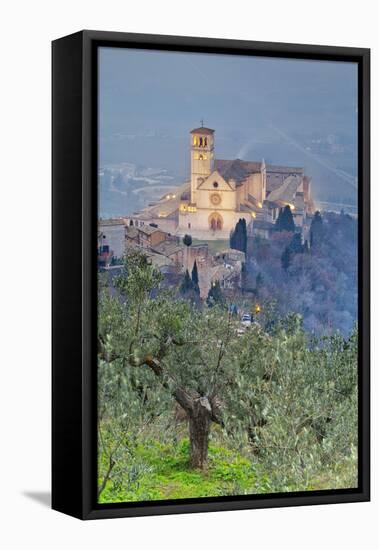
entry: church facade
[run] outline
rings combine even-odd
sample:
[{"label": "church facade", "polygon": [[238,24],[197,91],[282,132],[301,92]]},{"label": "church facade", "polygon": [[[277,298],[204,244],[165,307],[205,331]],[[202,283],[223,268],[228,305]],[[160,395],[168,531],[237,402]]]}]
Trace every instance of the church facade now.
[{"label": "church facade", "polygon": [[190,181],[178,188],[175,192],[165,196],[156,204],[143,210],[137,217],[142,221],[154,221],[159,226],[169,227],[178,235],[191,234],[194,238],[211,240],[228,238],[240,218],[244,218],[251,233],[270,230],[274,225],[281,208],[289,205],[293,214],[295,223],[301,231],[307,215],[313,213],[313,202],[311,196],[310,180],[304,173],[303,168],[265,164],[265,161],[225,160],[215,158],[215,130],[204,127],[194,128],[190,133],[191,176]]}]

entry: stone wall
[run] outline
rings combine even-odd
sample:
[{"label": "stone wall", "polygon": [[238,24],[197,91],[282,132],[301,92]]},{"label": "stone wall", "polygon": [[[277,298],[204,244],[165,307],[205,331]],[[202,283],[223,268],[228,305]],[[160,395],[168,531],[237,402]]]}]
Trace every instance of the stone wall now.
[{"label": "stone wall", "polygon": [[125,250],[125,228],[124,223],[119,223],[115,224],[111,223],[105,223],[99,222],[99,231],[103,234],[100,242],[101,246],[108,245],[111,251],[113,251],[113,256],[117,258],[121,258],[124,254]]}]

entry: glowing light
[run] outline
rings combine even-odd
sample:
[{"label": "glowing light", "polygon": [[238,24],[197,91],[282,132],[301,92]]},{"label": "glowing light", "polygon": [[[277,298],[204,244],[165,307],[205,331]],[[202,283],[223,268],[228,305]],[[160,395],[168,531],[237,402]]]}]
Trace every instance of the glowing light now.
[{"label": "glowing light", "polygon": [[256,213],[254,212],[251,213],[252,218],[256,219],[254,218],[256,218]]},{"label": "glowing light", "polygon": [[288,205],[292,211],[293,209],[294,211],[295,207],[293,204],[289,203],[288,204]]},{"label": "glowing light", "polygon": [[263,208],[261,207],[263,206],[261,202],[259,202],[257,203],[259,208]]},{"label": "glowing light", "polygon": [[174,193],[172,196],[173,199],[177,197],[176,196]]},{"label": "glowing light", "polygon": [[260,313],[261,309],[260,305],[258,304],[256,304],[255,309],[255,313],[258,314]]}]

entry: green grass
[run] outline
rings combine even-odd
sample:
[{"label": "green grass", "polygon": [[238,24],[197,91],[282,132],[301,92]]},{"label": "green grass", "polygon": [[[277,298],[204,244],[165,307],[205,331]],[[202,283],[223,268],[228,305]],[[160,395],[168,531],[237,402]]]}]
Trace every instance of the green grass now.
[{"label": "green grass", "polygon": [[[209,448],[207,469],[203,471],[191,469],[189,465],[189,439],[184,437],[177,444],[161,442],[151,438],[139,443],[135,449],[132,461],[127,454],[119,456],[117,467],[112,471],[112,475],[100,497],[99,502],[104,503],[147,501],[156,501],[172,499],[211,497],[282,492],[292,492],[308,490],[320,490],[353,487],[357,485],[356,470],[356,458],[354,454],[331,466],[321,468],[308,479],[278,479],[275,471],[268,464],[266,470],[257,458],[244,456],[236,451],[227,448],[219,441],[211,443]],[[107,457],[100,452],[100,459],[99,487],[102,483],[108,463]]]},{"label": "green grass", "polygon": [[[226,495],[240,495],[259,492],[267,492],[269,488],[266,477],[258,474],[257,468],[253,466],[251,462],[237,453],[216,445],[209,445],[209,463],[206,471],[191,470],[188,463],[189,449],[188,439],[184,439],[176,446],[169,444],[163,444],[156,441],[149,441],[137,448],[134,460],[140,464],[144,464],[146,470],[142,469],[142,473],[133,483],[128,485],[127,481],[119,483],[109,480],[100,498],[101,503],[190,498],[203,497],[212,497]],[[128,467],[127,462],[125,466],[125,473]]]},{"label": "green grass", "polygon": [[[213,444],[209,446],[208,467],[203,471],[190,469],[188,461],[189,453],[189,442],[185,437],[176,445],[149,440],[142,443],[136,448],[133,461],[128,460],[127,456],[117,472],[113,472],[112,477],[107,483],[99,499],[99,503],[108,503],[174,499],[256,494],[306,490],[321,490],[335,488],[343,488],[356,486],[356,461],[354,457],[347,458],[344,462],[335,465],[335,467],[321,472],[306,483],[291,483],[285,486],[273,486],[270,480],[270,475],[258,464],[251,461],[237,452]],[[105,455],[100,455],[100,465],[99,486],[101,485],[107,462]]]}]

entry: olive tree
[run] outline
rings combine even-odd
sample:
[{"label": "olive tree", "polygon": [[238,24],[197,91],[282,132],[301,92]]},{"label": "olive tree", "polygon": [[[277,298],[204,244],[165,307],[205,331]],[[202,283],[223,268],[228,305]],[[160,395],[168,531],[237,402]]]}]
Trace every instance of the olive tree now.
[{"label": "olive tree", "polygon": [[[342,338],[310,345],[301,326],[301,317],[294,315],[281,322],[268,334],[255,324],[244,332],[240,330],[238,319],[222,306],[197,308],[158,288],[162,277],[141,252],[133,252],[125,259],[125,269],[117,284],[119,296],[100,298],[106,307],[100,307],[99,326],[99,359],[110,373],[116,368],[131,373],[149,389],[152,398],[141,402],[151,414],[162,405],[154,400],[159,395],[163,404],[173,400],[187,413],[190,445],[190,466],[201,469],[206,467],[211,424],[219,424],[227,436],[243,442],[266,461],[272,456],[273,471],[278,470],[280,464],[293,465],[298,475],[306,471],[308,462],[313,459],[322,442],[338,426],[340,435],[346,400],[353,402],[356,389],[356,345],[354,337],[347,342]],[[354,433],[354,413],[348,430]]]},{"label": "olive tree", "polygon": [[108,306],[106,311],[100,307],[99,336],[99,358],[110,366],[121,361],[125,369],[148,369],[155,377],[160,389],[176,401],[187,414],[189,426],[190,450],[190,465],[195,468],[203,468],[206,464],[211,423],[223,424],[221,409],[222,372],[233,357],[233,341],[235,342],[236,327],[231,315],[217,307],[204,311],[198,310],[184,301],[176,300],[165,291],[157,292],[161,278],[159,272],[150,264],[142,253],[134,251],[126,257],[124,274],[120,277],[117,284],[121,298],[107,296]]}]

